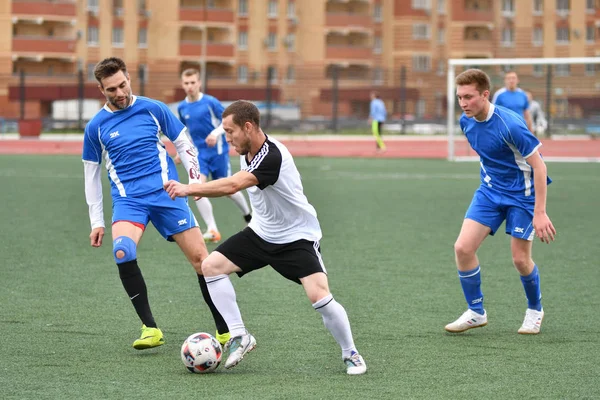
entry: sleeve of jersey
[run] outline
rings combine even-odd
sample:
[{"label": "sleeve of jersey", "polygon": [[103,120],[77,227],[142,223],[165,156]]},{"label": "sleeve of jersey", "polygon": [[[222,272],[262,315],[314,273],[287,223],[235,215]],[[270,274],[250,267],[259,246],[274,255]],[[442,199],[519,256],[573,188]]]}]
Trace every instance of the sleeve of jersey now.
[{"label": "sleeve of jersey", "polygon": [[200,176],[199,164],[197,156],[197,151],[195,147],[188,137],[187,130],[185,127],[173,142],[173,143],[187,172],[190,184],[195,183],[201,183]]},{"label": "sleeve of jersey", "polygon": [[92,127],[89,123],[85,128],[84,135],[82,157],[83,161],[89,161],[100,164],[101,162],[102,153],[99,136],[96,131],[97,127]]},{"label": "sleeve of jersey", "polygon": [[161,125],[162,133],[169,138],[170,141],[174,142],[180,135],[185,126],[169,108],[164,103],[160,103],[162,121],[160,121]]},{"label": "sleeve of jersey", "polygon": [[265,151],[264,147],[255,157],[250,164],[244,170],[255,175],[259,183],[257,187],[262,190],[266,188],[267,186],[272,185],[278,181],[282,163],[282,157],[280,152],[272,149],[269,151]]},{"label": "sleeve of jersey", "polygon": [[520,118],[515,121],[511,120],[511,124],[509,125],[510,131],[510,141],[517,149],[524,158],[528,158],[542,145],[538,138],[529,131],[524,122]]},{"label": "sleeve of jersey", "polygon": [[91,227],[93,229],[99,227],[105,227],[103,208],[103,200],[101,176],[101,164],[84,160],[85,195],[89,210],[89,215]]}]

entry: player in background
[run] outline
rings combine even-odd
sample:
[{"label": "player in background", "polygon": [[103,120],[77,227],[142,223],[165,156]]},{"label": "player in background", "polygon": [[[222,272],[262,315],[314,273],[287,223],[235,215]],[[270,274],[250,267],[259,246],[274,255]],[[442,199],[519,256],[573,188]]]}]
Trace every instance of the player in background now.
[{"label": "player in background", "polygon": [[527,96],[523,90],[518,87],[519,80],[516,72],[510,71],[505,73],[504,81],[506,86],[496,91],[492,99],[492,103],[505,107],[513,111],[523,118],[530,132],[534,133],[531,116],[529,112],[529,102]]},{"label": "player in background", "polygon": [[83,156],[86,200],[88,205],[91,224],[90,244],[94,247],[101,247],[105,231],[101,174],[101,164],[104,159],[110,181],[113,207],[112,225],[113,253],[122,283],[143,325],[141,337],[132,344],[135,349],[144,349],[159,346],[164,343],[163,333],[157,326],[149,305],[146,285],[137,261],[137,247],[150,220],[164,238],[177,243],[196,271],[202,294],[213,315],[217,328],[217,338],[225,343],[229,338],[227,325],[213,304],[204,279],[201,275],[201,265],[208,253],[196,220],[185,199],[173,202],[163,188],[165,181],[178,179],[176,168],[159,137],[163,133],[173,142],[189,176],[189,182],[200,182],[196,150],[187,135],[185,127],[164,103],[132,94],[129,75],[124,62],[118,58],[107,58],[97,64],[94,71],[100,90],[107,100],[105,105],[86,126],[83,145]]},{"label": "player in background", "polygon": [[223,125],[229,142],[241,156],[241,171],[228,178],[201,184],[183,185],[173,179],[164,185],[172,199],[189,196],[214,197],[225,196],[247,188],[254,213],[253,218],[248,227],[229,238],[217,247],[203,263],[202,267],[212,298],[231,330],[231,338],[228,344],[229,355],[225,363],[225,368],[231,368],[241,361],[245,354],[255,348],[256,340],[246,329],[236,299],[236,294],[229,277],[234,272],[241,276],[270,264],[282,276],[303,286],[315,310],[321,314],[325,325],[342,349],[342,357],[349,375],[365,374],[367,366],[355,347],[349,321],[344,307],[337,302],[329,291],[328,280],[321,255],[319,241],[322,235],[316,212],[304,194],[300,176],[293,159],[287,148],[276,140],[267,136],[260,128],[260,115],[256,106],[246,101],[236,101],[223,112]]},{"label": "player in background", "polygon": [[[201,92],[201,84],[199,71],[195,69],[186,69],[181,76],[182,87],[186,93],[186,98],[179,104],[178,109],[179,118],[187,127],[190,135],[199,153],[198,157],[200,164],[200,179],[204,184],[210,175],[213,180],[231,176],[231,168],[229,156],[229,147],[225,139],[221,119],[221,115],[224,109],[220,102],[214,97]],[[221,238],[213,213],[212,205],[208,198],[201,198],[195,201],[198,209],[207,226],[207,230],[203,236],[205,241],[213,243],[219,242]],[[228,196],[241,211],[245,221],[249,223],[251,219],[250,209],[242,192],[237,192]],[[179,162],[177,155],[174,161]]]},{"label": "player in background", "polygon": [[529,112],[532,118],[533,132],[536,136],[540,137],[544,135],[546,131],[548,124],[543,110],[539,102],[533,99],[532,93],[528,91],[526,93],[529,103]]},{"label": "player in background", "polygon": [[505,232],[511,236],[511,250],[513,263],[520,275],[528,304],[523,323],[517,333],[524,334],[539,334],[544,314],[541,301],[540,279],[538,268],[532,259],[532,243],[536,233],[542,242],[548,243],[554,240],[556,231],[546,212],[547,185],[551,182],[547,175],[546,166],[538,150],[541,143],[527,128],[519,116],[503,107],[489,103],[490,79],[482,70],[470,69],[456,76],[457,94],[459,104],[464,112],[460,120],[460,125],[470,144],[480,157],[481,171],[481,185],[476,191],[464,219],[460,233],[454,247],[459,279],[469,308],[460,318],[444,327],[448,332],[460,332],[487,325],[487,314],[484,308],[479,261],[476,252],[487,236],[495,234],[502,222],[506,221]]},{"label": "player in background", "polygon": [[381,137],[383,125],[386,119],[387,115],[384,102],[380,98],[379,94],[373,90],[370,95],[371,100],[370,103],[370,112],[368,120],[371,126],[371,130],[374,137],[376,141],[376,146],[377,150],[382,152],[386,150],[386,146]]}]

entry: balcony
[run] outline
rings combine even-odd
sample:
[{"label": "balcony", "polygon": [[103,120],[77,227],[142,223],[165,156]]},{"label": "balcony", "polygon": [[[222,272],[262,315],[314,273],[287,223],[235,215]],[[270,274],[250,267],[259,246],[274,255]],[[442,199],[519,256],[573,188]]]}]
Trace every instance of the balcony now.
[{"label": "balcony", "polygon": [[494,47],[493,41],[491,39],[475,40],[469,40],[465,39],[463,42],[462,50],[459,46],[456,50],[461,50],[465,52],[470,54],[474,53],[478,54],[491,52]]},{"label": "balcony", "polygon": [[77,16],[76,2],[72,1],[45,0],[12,0],[12,12],[13,18],[18,20],[22,19],[27,20],[33,19],[40,20],[66,20],[70,21]]},{"label": "balcony", "polygon": [[463,22],[468,25],[475,25],[490,24],[494,22],[494,14],[493,10],[458,9],[459,10],[454,11],[453,20]]},{"label": "balcony", "polygon": [[331,28],[335,27],[350,31],[354,29],[365,30],[371,30],[373,27],[373,20],[371,16],[367,15],[352,13],[326,13],[326,27]]},{"label": "balcony", "polygon": [[41,60],[45,58],[66,58],[68,59],[75,56],[76,44],[76,38],[65,38],[41,36],[14,36],[12,42],[12,54],[19,53],[18,56],[24,57],[24,53],[32,53],[34,58]]},{"label": "balcony", "polygon": [[221,9],[198,7],[181,6],[179,10],[179,21],[200,22],[234,23],[234,11],[230,9]]},{"label": "balcony", "polygon": [[373,51],[372,47],[360,46],[336,46],[328,45],[326,48],[326,59],[333,59],[345,61],[349,61],[351,60],[355,62],[357,60],[370,61],[372,57],[372,53]]},{"label": "balcony", "polygon": [[[206,50],[206,57],[221,58],[233,58],[235,52],[233,44],[225,43],[207,43]],[[181,41],[179,45],[179,55],[187,57],[200,57],[202,54],[202,41]]]}]

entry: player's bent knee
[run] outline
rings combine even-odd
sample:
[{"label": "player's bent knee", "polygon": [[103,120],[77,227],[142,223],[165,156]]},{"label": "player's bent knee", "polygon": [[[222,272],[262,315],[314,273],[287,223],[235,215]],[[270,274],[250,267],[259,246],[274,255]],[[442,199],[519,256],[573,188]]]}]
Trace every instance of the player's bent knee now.
[{"label": "player's bent knee", "polygon": [[119,264],[134,260],[137,258],[136,249],[136,245],[134,241],[130,238],[126,236],[118,236],[113,242],[113,253],[116,263]]},{"label": "player's bent knee", "polygon": [[224,256],[219,253],[213,252],[207,258],[203,260],[201,267],[202,275],[207,276],[214,276],[222,274],[228,274],[232,271],[227,270],[226,265],[228,261]]},{"label": "player's bent knee", "polygon": [[460,257],[461,256],[465,256],[474,255],[475,253],[475,249],[471,246],[462,241],[457,241],[454,245],[454,250],[456,255]]}]

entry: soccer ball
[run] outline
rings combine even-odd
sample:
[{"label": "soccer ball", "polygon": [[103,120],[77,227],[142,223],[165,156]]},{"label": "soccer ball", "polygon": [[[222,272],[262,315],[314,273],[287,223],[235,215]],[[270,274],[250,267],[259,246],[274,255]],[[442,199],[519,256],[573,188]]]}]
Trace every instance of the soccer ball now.
[{"label": "soccer ball", "polygon": [[212,372],[220,365],[222,354],[222,348],[220,343],[211,335],[207,333],[201,332],[190,335],[183,343],[181,349],[181,357],[184,364],[189,371],[193,373],[207,373]]}]

